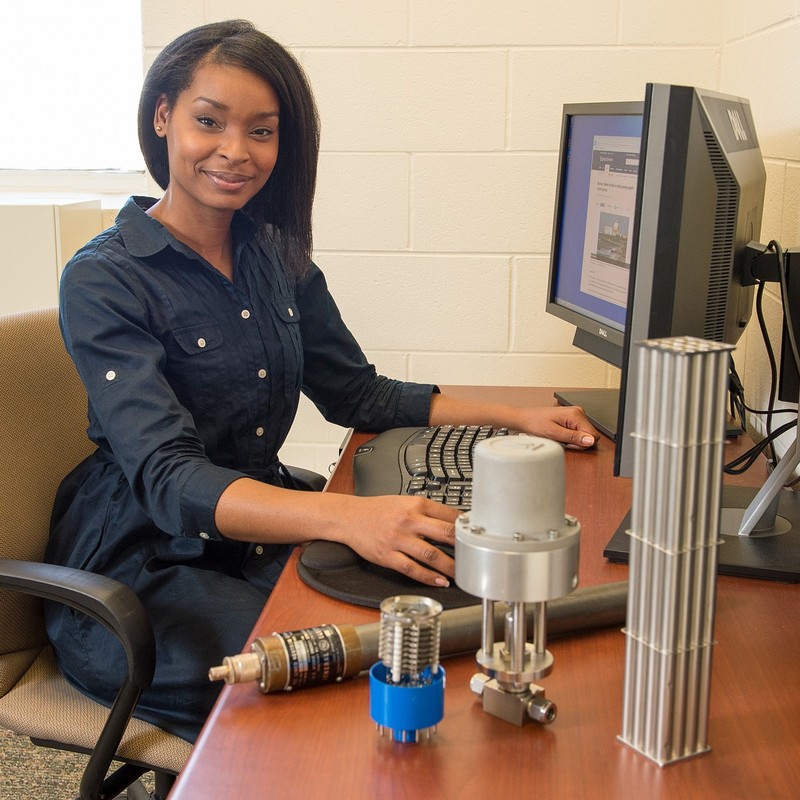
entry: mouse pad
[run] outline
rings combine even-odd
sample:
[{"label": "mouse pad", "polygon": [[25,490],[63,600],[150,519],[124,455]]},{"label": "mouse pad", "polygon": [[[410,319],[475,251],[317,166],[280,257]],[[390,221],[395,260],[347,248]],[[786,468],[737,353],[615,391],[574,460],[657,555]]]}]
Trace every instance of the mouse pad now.
[{"label": "mouse pad", "polygon": [[346,545],[327,541],[314,541],[305,547],[298,562],[298,574],[306,584],[326,595],[357,605],[378,609],[381,602],[388,597],[403,594],[421,595],[441,602],[444,609],[449,609],[480,604],[480,599],[463,591],[453,583],[447,588],[432,587],[407,578],[397,572],[373,564],[362,558]]}]

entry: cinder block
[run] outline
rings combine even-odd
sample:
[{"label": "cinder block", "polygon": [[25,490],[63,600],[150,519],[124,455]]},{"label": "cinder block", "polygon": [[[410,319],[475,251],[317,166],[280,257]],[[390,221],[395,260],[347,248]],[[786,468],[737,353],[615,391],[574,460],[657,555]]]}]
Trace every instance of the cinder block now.
[{"label": "cinder block", "polygon": [[626,48],[604,49],[540,49],[512,51],[510,66],[510,147],[515,150],[557,150],[560,134],[562,107],[564,103],[634,100],[643,100],[646,82],[660,82],[715,87],[718,81],[719,57],[717,49],[659,49],[655,50]]},{"label": "cinder block", "polygon": [[540,353],[575,353],[572,343],[575,328],[545,311],[546,302],[549,259],[545,257],[516,259],[513,273],[515,289],[513,293],[514,303],[512,319],[512,330],[511,349],[515,352]]},{"label": "cinder block", "polygon": [[620,18],[619,43],[626,45],[633,44],[640,45],[671,46],[676,47],[706,45],[718,51],[728,7],[736,5],[722,0],[708,0],[700,13],[696,0],[669,0],[669,3],[643,2],[626,2]]},{"label": "cinder block", "polygon": [[416,45],[441,46],[445,45],[472,46],[521,46],[573,44],[615,44],[617,36],[618,1],[614,0],[572,0],[568,3],[532,2],[515,2],[489,5],[483,0],[454,0],[431,2],[427,0],[411,0],[411,44]]},{"label": "cinder block", "polygon": [[[800,47],[800,25],[796,24],[777,28],[766,36],[756,36],[728,45],[722,54],[719,85],[721,91],[736,94],[750,99],[763,157],[794,162],[800,161],[800,138],[797,134],[798,85],[794,66],[787,66],[787,54],[797,52]],[[797,241],[793,240],[785,246],[795,245]]]},{"label": "cinder block", "polygon": [[325,150],[341,152],[488,151],[503,148],[505,139],[506,54],[500,50],[435,52],[404,49],[386,49],[377,51],[308,51],[303,58],[314,89],[322,120]]},{"label": "cinder block", "polygon": [[614,386],[618,379],[610,373],[611,369],[597,359],[575,351],[575,355],[520,354],[428,353],[413,354],[410,359],[410,379],[422,382],[431,381],[443,384],[462,384],[466,382],[473,385],[581,387],[599,387]]},{"label": "cinder block", "polygon": [[321,250],[399,250],[408,248],[409,188],[409,173],[408,156],[401,154],[335,154],[325,153],[320,158],[318,185],[314,208],[314,245]]},{"label": "cinder block", "polygon": [[444,350],[492,351],[508,349],[508,300],[510,289],[510,262],[505,258],[459,257],[437,257],[422,255],[328,255],[319,256],[330,288],[349,327],[364,348],[375,350],[421,351]]},{"label": "cinder block", "polygon": [[408,15],[405,2],[375,2],[371,0],[349,0],[345,3],[332,3],[327,0],[305,0],[301,3],[265,3],[258,0],[238,0],[233,4],[228,0],[206,0],[208,18],[223,19],[233,16],[243,16],[286,46],[295,47],[393,47],[407,43]]},{"label": "cinder block", "polygon": [[486,253],[541,253],[543,242],[548,242],[551,234],[556,158],[551,154],[533,154],[500,153],[494,154],[416,155],[412,163],[412,247],[417,250]]},{"label": "cinder block", "polygon": [[[210,20],[204,14],[206,3],[202,0],[175,0],[166,4],[160,0],[142,0],[142,21],[144,46],[148,48],[162,48],[178,36],[192,28],[204,24]],[[231,16],[229,12],[214,19],[225,19]]]}]

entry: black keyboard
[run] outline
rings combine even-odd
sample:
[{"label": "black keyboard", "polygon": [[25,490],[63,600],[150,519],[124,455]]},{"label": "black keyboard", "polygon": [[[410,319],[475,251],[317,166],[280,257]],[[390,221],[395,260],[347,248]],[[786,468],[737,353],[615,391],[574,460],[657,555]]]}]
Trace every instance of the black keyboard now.
[{"label": "black keyboard", "polygon": [[493,436],[509,435],[509,429],[486,426],[443,426],[419,428],[398,428],[383,432],[354,451],[353,470],[356,495],[367,496],[407,494],[425,496],[435,501],[463,510],[471,509],[473,449],[478,442]]}]

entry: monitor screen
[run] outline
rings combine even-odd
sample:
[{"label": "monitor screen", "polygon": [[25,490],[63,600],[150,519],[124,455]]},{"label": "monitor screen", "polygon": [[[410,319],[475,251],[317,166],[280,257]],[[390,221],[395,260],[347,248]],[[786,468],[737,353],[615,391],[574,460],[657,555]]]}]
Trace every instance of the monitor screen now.
[{"label": "monitor screen", "polygon": [[687,335],[736,344],[751,315],[754,287],[741,285],[742,255],[748,242],[759,238],[766,175],[747,100],[685,86],[646,84],[644,102],[571,104],[564,107],[547,303],[547,311],[576,325],[574,345],[620,368],[620,390],[597,390],[558,397],[561,402],[581,404],[594,424],[617,441],[615,473],[630,476],[633,468],[629,438],[635,418],[631,350],[634,343],[645,339]]},{"label": "monitor screen", "polygon": [[576,345],[616,366],[621,367],[633,239],[642,127],[642,103],[637,103],[568,105],[564,108],[561,155],[552,250],[552,261],[548,294],[548,311],[576,325]]}]

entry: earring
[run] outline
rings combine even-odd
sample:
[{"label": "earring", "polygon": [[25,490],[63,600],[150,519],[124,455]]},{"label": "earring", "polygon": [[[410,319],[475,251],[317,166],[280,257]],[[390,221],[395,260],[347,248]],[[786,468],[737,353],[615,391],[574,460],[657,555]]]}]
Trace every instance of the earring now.
[{"label": "earring", "polygon": [[157,132],[161,132],[162,130],[162,126],[156,126],[156,130]]}]

